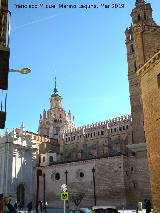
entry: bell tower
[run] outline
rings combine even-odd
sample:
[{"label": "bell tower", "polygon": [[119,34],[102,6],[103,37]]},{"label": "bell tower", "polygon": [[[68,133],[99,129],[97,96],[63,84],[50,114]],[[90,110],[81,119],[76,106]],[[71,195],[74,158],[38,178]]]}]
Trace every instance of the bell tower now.
[{"label": "bell tower", "polygon": [[75,128],[75,124],[74,117],[72,118],[70,111],[67,114],[65,111],[62,106],[62,98],[58,93],[56,78],[55,76],[55,84],[53,93],[50,98],[50,109],[47,110],[49,111],[44,110],[42,115],[40,115],[39,126],[38,131],[40,135],[47,136],[56,140],[58,140],[58,138],[59,134],[64,132],[65,130]]},{"label": "bell tower", "polygon": [[140,91],[139,82],[138,78],[136,74],[136,70],[143,65],[150,58],[160,49],[160,28],[153,19],[152,14],[152,10],[151,5],[143,0],[136,0],[135,7],[132,11],[131,14],[132,19],[132,23],[130,27],[126,29],[125,33],[126,37],[127,56],[128,66],[128,77],[129,83],[130,99],[132,119],[133,137],[133,143],[141,143],[145,142],[144,130],[143,125],[143,112],[142,103],[140,97]]}]

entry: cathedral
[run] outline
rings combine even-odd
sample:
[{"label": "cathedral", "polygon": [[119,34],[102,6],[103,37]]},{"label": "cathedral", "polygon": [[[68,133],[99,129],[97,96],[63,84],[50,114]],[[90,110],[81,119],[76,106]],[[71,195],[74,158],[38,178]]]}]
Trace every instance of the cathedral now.
[{"label": "cathedral", "polygon": [[[150,59],[160,48],[160,28],[155,22],[152,16],[152,10],[151,5],[143,0],[136,0],[135,7],[131,12],[132,24],[125,30],[128,68],[128,76],[130,96],[131,111],[131,115],[127,115],[112,119],[91,124],[76,128],[75,125],[75,120],[70,111],[67,114],[62,107],[62,97],[59,95],[55,78],[55,85],[53,93],[50,98],[50,108],[46,113],[45,109],[40,117],[38,131],[41,136],[46,136],[50,139],[50,143],[41,146],[40,153],[40,160],[38,169],[40,169],[45,176],[45,182],[40,176],[40,198],[47,201],[51,207],[62,207],[62,202],[59,195],[63,183],[67,184],[70,196],[68,204],[70,208],[76,204],[75,199],[80,199],[80,206],[83,207],[96,205],[115,205],[121,207],[136,207],[138,202],[142,202],[146,199],[151,199],[150,183],[147,158],[144,127],[143,108],[140,93],[139,80],[137,76],[136,71]],[[50,144],[50,149],[46,148]],[[45,192],[43,188],[45,184]]]},{"label": "cathedral", "polygon": [[[35,201],[37,199],[48,203],[49,207],[62,208],[64,202],[60,199],[61,185],[65,183],[69,194],[69,200],[66,205],[70,208],[77,206],[82,207],[90,207],[94,205],[114,205],[120,208],[136,208],[138,202],[142,202],[146,199],[152,199],[149,173],[148,168],[147,154],[144,127],[144,118],[139,79],[136,73],[160,48],[160,28],[153,19],[151,5],[143,0],[135,0],[135,6],[131,12],[132,24],[125,29],[128,69],[128,76],[131,110],[131,115],[125,115],[115,118],[85,125],[77,128],[75,123],[75,119],[71,112],[66,112],[62,104],[62,98],[58,90],[56,78],[55,79],[53,92],[50,98],[50,109],[44,110],[40,116],[38,130],[38,134],[26,131],[21,128],[11,132],[12,136],[12,143],[4,142],[6,137],[0,137],[0,163],[0,168],[5,169],[4,164],[6,158],[8,164],[5,174],[10,174],[9,179],[0,178],[0,189],[1,193],[8,192],[16,197],[26,205],[31,199]],[[13,154],[9,154],[8,150],[12,150]],[[9,167],[9,162],[13,165]],[[7,155],[4,155],[4,149]],[[32,174],[33,176],[33,185],[32,182]],[[27,171],[31,171],[25,175]]]}]

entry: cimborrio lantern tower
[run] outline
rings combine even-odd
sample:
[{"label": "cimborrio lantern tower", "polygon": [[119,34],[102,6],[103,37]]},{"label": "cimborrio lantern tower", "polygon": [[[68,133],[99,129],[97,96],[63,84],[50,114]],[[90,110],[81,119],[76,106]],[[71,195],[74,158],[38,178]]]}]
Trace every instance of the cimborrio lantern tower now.
[{"label": "cimborrio lantern tower", "polygon": [[74,115],[72,118],[71,112],[66,113],[62,106],[62,98],[58,93],[58,91],[56,83],[56,77],[55,79],[55,84],[54,91],[50,98],[50,108],[48,111],[44,110],[42,114],[41,116],[40,114],[39,126],[38,131],[40,135],[47,136],[50,138],[52,138],[58,140],[58,136],[60,132],[63,133],[66,129],[70,129],[75,128],[75,126]]}]

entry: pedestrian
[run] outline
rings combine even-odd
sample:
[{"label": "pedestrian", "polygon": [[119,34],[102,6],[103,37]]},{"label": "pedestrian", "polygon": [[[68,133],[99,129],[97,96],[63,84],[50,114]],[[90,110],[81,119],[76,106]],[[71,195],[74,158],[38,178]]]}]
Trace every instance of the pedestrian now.
[{"label": "pedestrian", "polygon": [[9,213],[9,210],[6,204],[4,204],[3,211],[3,213]]},{"label": "pedestrian", "polygon": [[43,205],[42,201],[39,201],[40,212],[41,210],[41,213],[43,209]]},{"label": "pedestrian", "polygon": [[44,205],[44,211],[46,212],[48,205],[47,200]]},{"label": "pedestrian", "polygon": [[17,200],[14,205],[14,208],[17,209],[18,207]]},{"label": "pedestrian", "polygon": [[3,197],[3,213],[9,213],[9,210],[7,206],[8,202],[9,202],[8,197],[4,196],[6,197]]},{"label": "pedestrian", "polygon": [[28,210],[28,213],[31,213],[32,209],[32,202],[33,201],[29,202],[27,206]]},{"label": "pedestrian", "polygon": [[145,199],[145,203],[146,213],[150,213],[151,211],[151,204],[150,200]]},{"label": "pedestrian", "polygon": [[10,202],[7,204],[6,205],[9,211],[9,213],[16,213],[17,211],[11,203]]},{"label": "pedestrian", "polygon": [[19,204],[19,209],[22,210],[23,210],[23,204],[21,200]]}]

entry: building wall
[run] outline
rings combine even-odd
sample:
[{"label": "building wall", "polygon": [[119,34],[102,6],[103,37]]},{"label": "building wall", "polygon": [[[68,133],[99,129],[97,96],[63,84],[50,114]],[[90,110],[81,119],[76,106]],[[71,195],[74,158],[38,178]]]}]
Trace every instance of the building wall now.
[{"label": "building wall", "polygon": [[142,103],[140,99],[140,95],[139,80],[136,74],[136,70],[141,66],[151,57],[152,57],[157,50],[160,49],[160,27],[155,22],[152,17],[152,9],[150,3],[140,2],[137,1],[136,7],[132,11],[131,15],[132,19],[132,25],[128,28],[127,28],[125,32],[126,36],[127,58],[128,64],[128,75],[130,95],[131,110],[132,120],[133,135],[134,143],[144,143],[145,141],[143,122],[144,121],[143,114],[143,110]]},{"label": "building wall", "polygon": [[8,0],[1,0],[0,3],[0,10],[4,11],[0,13],[0,45],[5,46],[6,46],[6,34],[7,24],[6,26],[7,20],[7,15],[6,11],[5,13],[3,12],[8,10]]},{"label": "building wall", "polygon": [[143,1],[139,1],[137,0],[134,8],[131,13],[132,21],[132,25],[128,28],[127,28],[125,32],[126,36],[127,58],[128,64],[128,75],[130,95],[131,111],[132,118],[133,140],[133,144],[139,144],[135,148],[134,146],[130,147],[132,151],[136,152],[136,156],[135,165],[137,169],[136,178],[134,185],[135,185],[137,190],[136,199],[139,200],[143,197],[143,200],[151,197],[150,193],[149,174],[146,155],[146,147],[142,151],[142,146],[140,144],[145,143],[144,126],[143,105],[141,100],[140,83],[136,71],[141,66],[145,64],[147,60],[155,54],[160,47],[160,28],[155,22],[152,16],[152,9],[150,4]]},{"label": "building wall", "polygon": [[160,177],[160,148],[159,144],[160,140],[160,77],[158,79],[158,75],[160,76],[160,52],[159,52],[153,56],[143,67],[138,70],[138,74],[140,78],[141,84],[141,95],[143,104],[144,116],[144,126],[146,138],[148,157],[150,173],[151,181],[152,192],[154,208],[154,212],[156,213],[160,212]]},{"label": "building wall", "polygon": [[131,132],[132,131],[131,124],[131,116],[127,115],[128,116],[122,116],[118,118],[115,118],[109,121],[105,121],[90,125],[87,125],[76,129],[72,129],[66,130],[64,134],[61,136],[59,141],[60,145],[60,151],[62,154],[62,160],[71,161],[69,160],[86,159],[96,157],[113,156],[119,153],[126,153],[125,145],[132,143],[132,139]]},{"label": "building wall", "polygon": [[16,135],[12,135],[12,136],[7,134],[7,135],[0,137],[0,175],[0,193],[7,195],[12,195],[13,201],[12,200],[13,204],[17,199],[17,192],[18,188],[21,184],[24,186],[25,192],[24,204],[26,205],[29,201],[31,201],[33,193],[32,194],[33,189],[32,184],[32,178],[33,166],[35,166],[36,162],[36,154],[37,150],[36,146],[36,142],[32,140],[28,140],[28,138],[16,137]]},{"label": "building wall", "polygon": [[[60,193],[62,184],[66,183],[66,177],[65,172],[68,171],[67,179],[67,183],[69,194],[69,208],[75,207],[73,200],[73,196],[79,196],[83,193],[85,195],[81,202],[80,207],[90,207],[94,205],[93,173],[91,169],[95,168],[95,185],[96,191],[97,205],[112,205],[121,206],[126,205],[125,187],[124,178],[125,174],[124,173],[124,162],[128,160],[123,155],[118,157],[112,157],[97,159],[87,160],[68,163],[63,163],[50,166],[46,167],[41,167],[42,171],[46,176],[46,200],[49,204],[49,206],[56,207],[62,207],[64,202],[60,200]],[[39,199],[43,201],[43,178],[41,175],[40,180],[40,188]],[[56,180],[56,175],[58,172],[60,176],[60,180]],[[80,173],[84,173],[84,177],[80,177]]]}]

